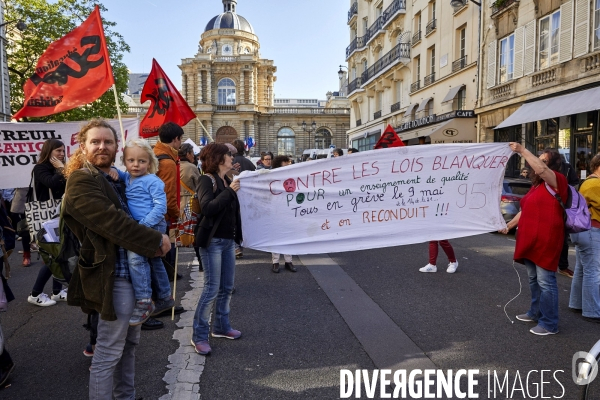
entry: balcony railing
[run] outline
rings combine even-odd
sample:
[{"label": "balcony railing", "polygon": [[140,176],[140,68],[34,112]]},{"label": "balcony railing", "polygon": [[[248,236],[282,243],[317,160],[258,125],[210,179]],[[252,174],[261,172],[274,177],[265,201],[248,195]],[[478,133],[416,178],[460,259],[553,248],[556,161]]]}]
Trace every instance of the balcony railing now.
[{"label": "balcony railing", "polygon": [[379,16],[375,21],[369,28],[366,34],[365,43],[368,43],[376,34],[378,32],[383,29],[384,21],[383,16]]},{"label": "balcony railing", "polygon": [[466,55],[461,58],[457,60],[452,63],[452,72],[455,72],[460,70],[466,67],[467,63],[467,57]]},{"label": "balcony railing", "polygon": [[395,0],[388,6],[382,15],[384,20],[384,26],[393,19],[394,16],[401,11],[406,10],[406,0]]},{"label": "balcony railing", "polygon": [[354,15],[357,15],[358,11],[358,2],[354,2],[348,12],[348,22],[351,20]]},{"label": "balcony railing", "polygon": [[399,111],[401,103],[399,102],[396,103],[391,106],[391,111],[389,112],[394,112]]},{"label": "balcony railing", "polygon": [[216,105],[215,108],[216,111],[227,112],[235,112],[236,110],[236,105]]},{"label": "balcony railing", "polygon": [[492,16],[493,16],[498,13],[512,5],[519,2],[519,0],[497,0],[492,3],[491,9],[492,7]]},{"label": "balcony railing", "polygon": [[351,110],[344,108],[320,108],[298,107],[294,108],[290,107],[272,107],[268,108],[268,113],[281,114],[349,114]]},{"label": "balcony railing", "polygon": [[410,46],[406,43],[398,43],[394,48],[384,55],[370,67],[365,71],[361,75],[362,81],[362,85],[368,81],[379,74],[383,70],[390,65],[396,61],[402,59],[410,59]]},{"label": "balcony railing", "polygon": [[351,44],[347,47],[346,52],[346,59],[348,59],[355,50],[362,48],[365,46],[366,41],[364,40],[366,36],[362,36],[360,37],[356,37],[356,38],[352,40]]},{"label": "balcony railing", "polygon": [[359,77],[355,79],[348,84],[348,93],[349,95],[361,87],[362,83],[362,77]]},{"label": "balcony railing", "polygon": [[357,119],[359,120],[356,120],[356,125],[357,127],[362,125],[362,123],[361,119]]},{"label": "balcony railing", "polygon": [[375,120],[381,117],[382,113],[382,112],[380,109],[378,112],[377,110],[374,114],[374,118]]},{"label": "balcony railing", "polygon": [[415,92],[421,88],[420,84],[420,80],[415,81],[417,82],[412,83],[410,87],[410,91],[411,93]]},{"label": "balcony railing", "polygon": [[125,112],[127,114],[129,114],[140,113],[138,114],[145,113],[143,114],[147,113],[149,108],[148,107],[136,106],[129,106]]},{"label": "balcony railing", "polygon": [[432,19],[426,26],[426,35],[428,35],[436,29],[436,19]]},{"label": "balcony railing", "polygon": [[237,61],[237,57],[233,56],[217,56],[219,57],[215,57],[214,60],[216,62],[235,62]]},{"label": "balcony railing", "polygon": [[435,81],[435,73],[432,73],[432,74],[425,76],[424,81],[424,87],[428,86],[434,83]]},{"label": "balcony railing", "polygon": [[421,41],[421,31],[419,31],[415,33],[412,38],[412,44],[414,45]]}]

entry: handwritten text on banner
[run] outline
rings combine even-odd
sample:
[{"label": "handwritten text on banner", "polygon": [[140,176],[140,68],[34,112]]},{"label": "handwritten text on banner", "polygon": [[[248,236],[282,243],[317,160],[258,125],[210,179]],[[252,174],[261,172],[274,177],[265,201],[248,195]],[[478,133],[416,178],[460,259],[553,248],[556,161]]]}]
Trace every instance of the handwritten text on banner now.
[{"label": "handwritten text on banner", "polygon": [[503,176],[507,162],[512,153],[507,143],[488,143],[484,144],[448,144],[405,147],[368,151],[336,158],[306,162],[273,170],[246,172],[240,175],[241,188],[238,194],[241,206],[244,246],[263,251],[287,254],[316,254],[386,247],[469,236],[497,230],[506,226],[500,211],[500,200]]},{"label": "handwritten text on banner", "polygon": [[[0,189],[24,187],[29,186],[32,170],[37,161],[44,142],[49,139],[60,139],[65,145],[67,160],[80,145],[75,141],[81,127],[85,125],[87,121],[82,122],[44,123],[20,123],[14,122],[0,123],[0,166],[2,173],[0,177]],[[123,120],[124,133],[127,140],[138,136],[139,128],[139,120],[135,118],[127,118]],[[115,128],[120,142],[121,138],[118,120],[107,120]],[[122,148],[123,144],[119,143],[119,149],[116,162],[117,166],[121,165]]]}]

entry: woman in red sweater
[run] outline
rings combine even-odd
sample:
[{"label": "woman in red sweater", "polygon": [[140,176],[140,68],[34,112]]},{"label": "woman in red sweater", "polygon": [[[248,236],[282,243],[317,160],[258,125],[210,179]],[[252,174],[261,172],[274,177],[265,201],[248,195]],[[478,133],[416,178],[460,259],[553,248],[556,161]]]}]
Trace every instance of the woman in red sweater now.
[{"label": "woman in red sweater", "polygon": [[559,153],[554,150],[545,150],[538,158],[520,144],[511,141],[510,146],[513,151],[520,154],[531,167],[532,188],[521,201],[521,211],[507,225],[507,229],[500,232],[505,233],[514,227],[518,227],[514,257],[515,261],[526,265],[531,293],[531,306],[527,313],[516,316],[517,319],[526,322],[536,322],[537,326],[533,327],[530,332],[537,335],[548,335],[558,333],[558,291],[555,274],[558,266],[564,235],[563,209],[557,200],[548,190],[547,186],[551,187],[566,202],[569,188],[566,179],[560,172],[561,160]]}]

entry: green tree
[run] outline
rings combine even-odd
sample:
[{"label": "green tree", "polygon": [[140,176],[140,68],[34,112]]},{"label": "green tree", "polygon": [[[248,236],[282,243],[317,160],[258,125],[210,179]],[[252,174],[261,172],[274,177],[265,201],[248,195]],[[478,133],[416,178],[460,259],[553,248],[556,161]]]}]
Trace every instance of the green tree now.
[{"label": "green tree", "polygon": [[[27,29],[20,33],[13,23],[7,26],[7,57],[10,80],[11,109],[12,115],[22,107],[24,101],[23,86],[34,72],[39,58],[50,44],[59,39],[83,22],[98,3],[101,14],[107,10],[102,4],[89,0],[59,0],[51,2],[47,0],[6,0],[5,21],[22,20],[27,24]],[[128,70],[122,60],[124,53],[131,50],[120,34],[113,30],[117,24],[103,19],[106,39],[121,109],[127,109],[122,94],[127,90]],[[111,89],[93,103],[71,110],[41,118],[26,118],[27,121],[82,121],[95,117],[114,118],[117,114],[114,95]]]}]

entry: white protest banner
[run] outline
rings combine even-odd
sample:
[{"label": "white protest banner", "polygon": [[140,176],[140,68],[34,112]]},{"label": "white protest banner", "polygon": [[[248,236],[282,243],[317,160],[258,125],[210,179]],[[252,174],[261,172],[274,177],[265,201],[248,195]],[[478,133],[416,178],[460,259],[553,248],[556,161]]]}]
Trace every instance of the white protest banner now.
[{"label": "white protest banner", "polygon": [[341,157],[307,162],[272,170],[246,171],[239,176],[241,188],[238,192],[241,209],[244,246],[262,251],[287,254],[314,254],[361,250],[470,236],[505,228],[505,223],[500,211],[500,200],[503,176],[507,162],[512,153],[507,143],[488,143],[484,144],[442,144],[392,148],[362,152]]},{"label": "white protest banner", "polygon": [[[44,142],[53,138],[61,140],[65,145],[67,159],[80,145],[75,141],[80,129],[87,121],[82,122],[44,123],[20,123],[14,122],[0,123],[0,166],[2,173],[0,177],[0,189],[24,187],[29,186],[33,167],[36,163]],[[135,118],[124,118],[123,123],[124,132],[126,139],[136,138],[139,134],[139,120]],[[120,129],[118,120],[106,120],[116,129],[120,141]],[[121,167],[122,143],[119,143],[119,151],[117,155],[116,165]]]}]

